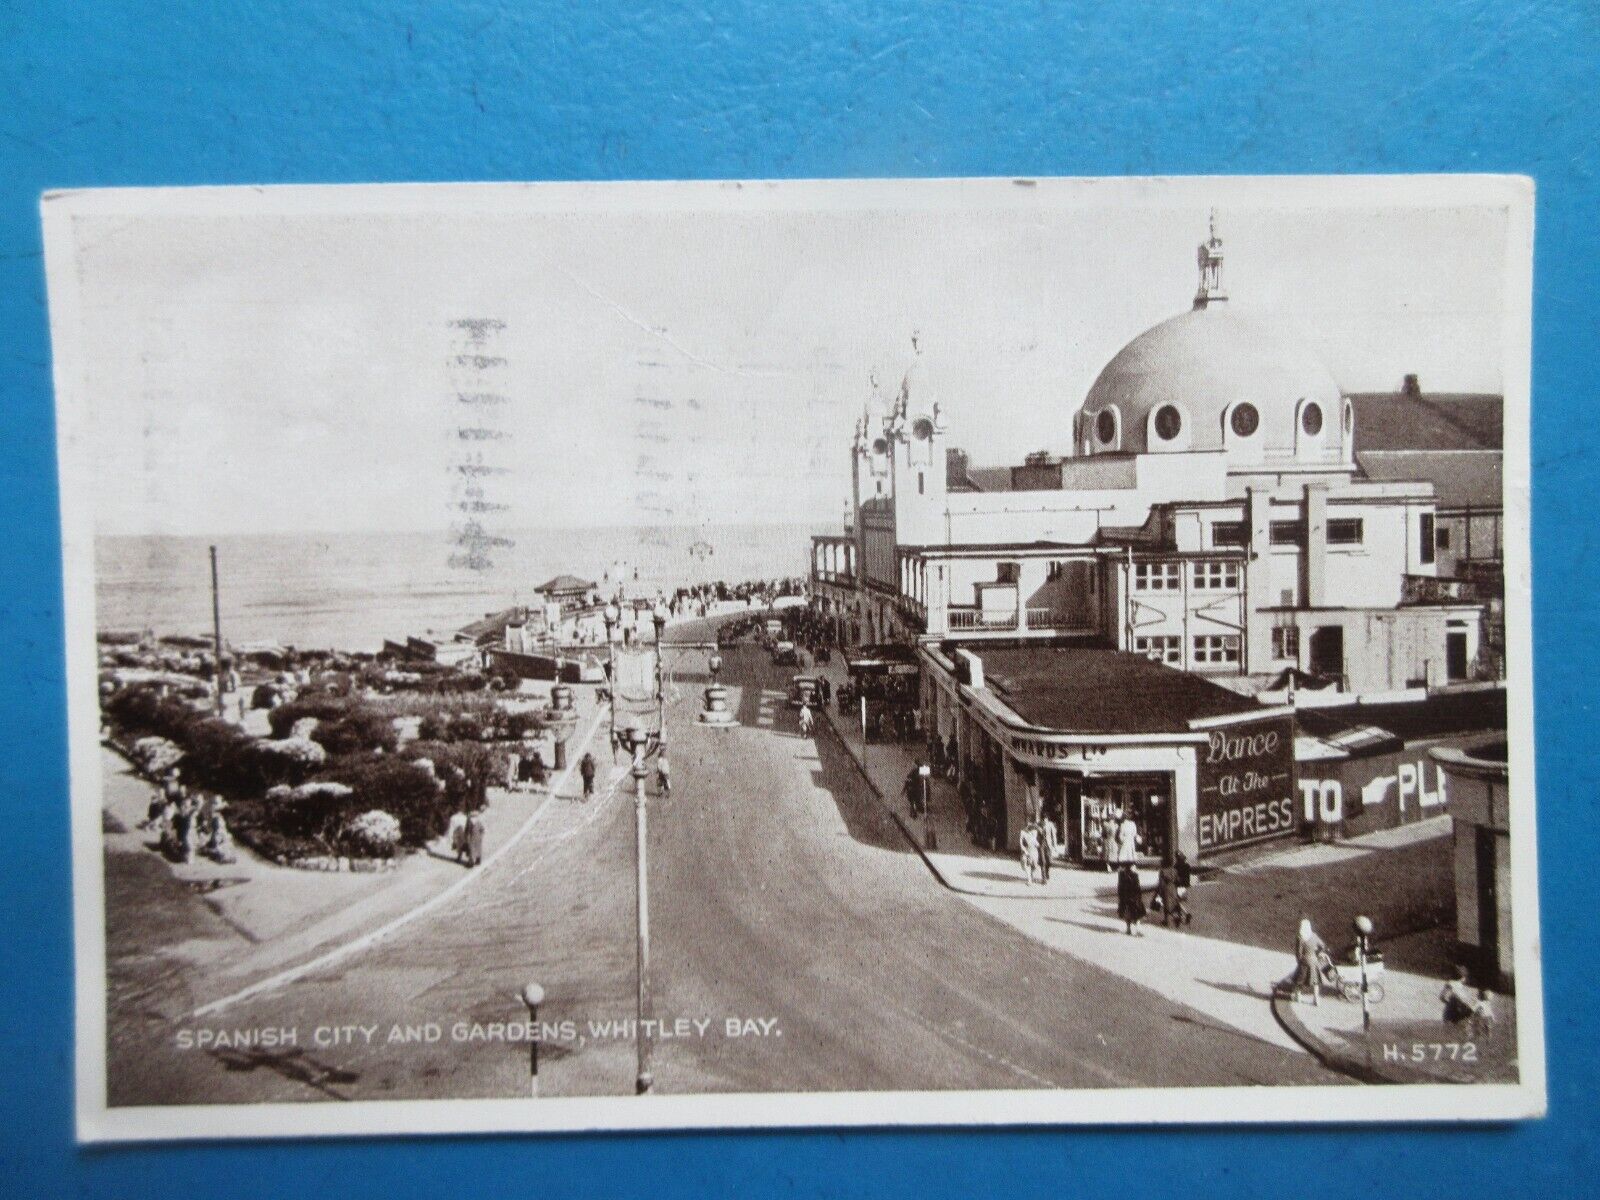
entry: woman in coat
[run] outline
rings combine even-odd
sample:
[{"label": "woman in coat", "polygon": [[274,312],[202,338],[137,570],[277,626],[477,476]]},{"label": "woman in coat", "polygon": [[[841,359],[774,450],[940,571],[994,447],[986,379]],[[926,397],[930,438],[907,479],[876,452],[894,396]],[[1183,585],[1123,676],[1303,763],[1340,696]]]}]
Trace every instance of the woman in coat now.
[{"label": "woman in coat", "polygon": [[[1131,863],[1124,863],[1119,872],[1117,881],[1118,893],[1118,915],[1125,923],[1127,935],[1135,935],[1136,928],[1143,919],[1146,912],[1141,886],[1138,876]],[[1137,930],[1137,935],[1142,937],[1142,930]]]},{"label": "woman in coat", "polygon": [[1327,954],[1326,945],[1315,931],[1309,918],[1303,918],[1298,929],[1295,946],[1296,966],[1293,988],[1293,1000],[1299,1003],[1303,989],[1308,985],[1311,989],[1313,1005],[1319,1005],[1322,983],[1322,963]]}]

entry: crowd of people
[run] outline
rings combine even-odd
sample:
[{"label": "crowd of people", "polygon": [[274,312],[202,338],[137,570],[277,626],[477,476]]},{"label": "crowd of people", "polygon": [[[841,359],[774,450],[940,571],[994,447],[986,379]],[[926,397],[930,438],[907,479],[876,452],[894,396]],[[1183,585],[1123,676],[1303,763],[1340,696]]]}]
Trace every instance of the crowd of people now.
[{"label": "crowd of people", "polygon": [[223,811],[227,803],[216,793],[191,791],[184,786],[180,768],[174,767],[166,773],[150,803],[146,819],[140,827],[157,832],[160,852],[172,862],[191,863],[198,855],[224,865],[237,860]]}]

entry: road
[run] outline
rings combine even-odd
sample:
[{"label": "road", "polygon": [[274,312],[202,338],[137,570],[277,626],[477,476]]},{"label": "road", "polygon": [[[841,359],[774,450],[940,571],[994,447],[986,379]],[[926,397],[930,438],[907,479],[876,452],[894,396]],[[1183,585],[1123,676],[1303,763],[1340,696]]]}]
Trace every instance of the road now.
[{"label": "road", "polygon": [[[677,651],[669,715],[675,793],[649,800],[654,1014],[684,1035],[658,1041],[653,1057],[657,1091],[668,1092],[1322,1084],[1342,1082],[1310,1059],[1240,1034],[1157,994],[1047,949],[940,888],[830,735],[801,740],[782,692],[787,676],[753,646],[729,652],[724,677],[738,695],[739,728],[719,731],[696,724],[703,659],[691,651]],[[541,1058],[541,1092],[550,1095],[630,1095],[634,1084],[634,1044],[623,1025],[634,1013],[632,784],[623,777],[591,801],[558,800],[561,811],[450,902],[379,943],[312,974],[197,1021],[174,1012],[146,1016],[138,1036],[113,1038],[112,1103],[519,1096],[526,1091],[527,1048],[505,1039],[505,1024],[526,1017],[515,993],[532,978],[547,989],[541,1020],[554,1027]],[[180,1048],[179,1034],[295,1030],[292,1046]]]}]

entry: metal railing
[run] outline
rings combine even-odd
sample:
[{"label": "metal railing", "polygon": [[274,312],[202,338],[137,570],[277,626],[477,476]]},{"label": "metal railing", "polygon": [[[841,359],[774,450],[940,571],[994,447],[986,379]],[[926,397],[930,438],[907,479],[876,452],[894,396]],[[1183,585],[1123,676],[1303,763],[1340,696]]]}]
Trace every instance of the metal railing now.
[{"label": "metal railing", "polygon": [[1027,628],[1041,630],[1063,630],[1078,629],[1086,624],[1069,613],[1046,607],[1030,607],[1026,611],[1026,620]]},{"label": "metal railing", "polygon": [[947,627],[952,631],[1003,631],[1016,630],[1019,625],[1019,614],[1014,610],[1007,612],[984,611],[974,606],[970,607],[950,606],[947,610]]},{"label": "metal railing", "polygon": [[1406,605],[1420,605],[1450,603],[1478,603],[1484,601],[1486,589],[1477,580],[1413,575],[1404,575],[1402,579],[1402,593],[1401,604]]}]

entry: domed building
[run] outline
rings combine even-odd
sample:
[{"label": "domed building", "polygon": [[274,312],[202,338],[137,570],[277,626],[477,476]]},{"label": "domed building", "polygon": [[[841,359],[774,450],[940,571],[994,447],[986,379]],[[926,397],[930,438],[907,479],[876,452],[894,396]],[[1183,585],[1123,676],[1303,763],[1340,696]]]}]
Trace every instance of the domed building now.
[{"label": "domed building", "polygon": [[[1356,411],[1323,360],[1262,317],[1236,314],[1222,284],[1223,246],[1214,225],[1198,249],[1199,284],[1191,308],[1140,333],[1103,366],[1073,418],[1068,454],[1040,451],[1009,467],[979,467],[946,441],[963,408],[957,396],[935,405],[919,374],[909,371],[887,413],[869,408],[856,427],[845,531],[813,538],[811,604],[845,646],[913,646],[922,670],[921,727],[956,747],[978,790],[1004,796],[1010,836],[1040,811],[1057,824],[1070,857],[1094,858],[1094,830],[1107,810],[1134,814],[1148,845],[1198,856],[1292,831],[1304,815],[1293,791],[1293,700],[1311,691],[1329,698],[1420,696],[1496,669],[1481,653],[1485,609],[1469,591],[1439,578],[1436,486],[1388,464],[1382,477],[1366,477],[1356,451]],[[1217,774],[1197,749],[1219,737],[1231,770]],[[856,681],[870,701],[871,679]]]},{"label": "domed building", "polygon": [[1315,354],[1262,323],[1231,313],[1221,285],[1222,245],[1214,230],[1200,249],[1202,282],[1191,310],[1162,322],[1133,339],[1106,365],[1092,385],[1075,420],[1074,441],[1079,455],[1114,453],[1148,454],[1223,449],[1232,464],[1270,464],[1276,469],[1353,467],[1354,412],[1325,364]]}]

